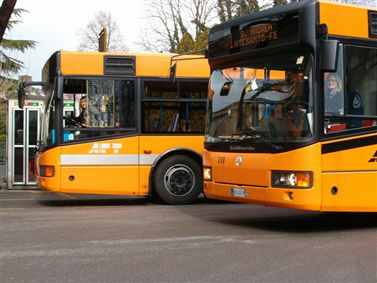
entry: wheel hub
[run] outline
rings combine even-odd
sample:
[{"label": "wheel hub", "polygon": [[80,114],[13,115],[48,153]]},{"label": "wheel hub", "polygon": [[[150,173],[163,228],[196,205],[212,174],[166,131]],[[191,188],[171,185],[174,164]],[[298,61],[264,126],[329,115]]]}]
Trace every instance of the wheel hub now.
[{"label": "wheel hub", "polygon": [[190,191],[194,188],[195,182],[195,175],[191,168],[183,164],[178,164],[173,166],[168,169],[164,176],[164,183],[165,187],[169,193],[175,196],[184,196],[190,193]]}]

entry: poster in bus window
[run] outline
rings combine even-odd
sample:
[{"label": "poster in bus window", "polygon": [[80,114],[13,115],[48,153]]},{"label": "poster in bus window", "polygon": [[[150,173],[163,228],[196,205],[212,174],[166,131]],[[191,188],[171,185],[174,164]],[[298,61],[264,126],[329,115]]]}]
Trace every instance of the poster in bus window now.
[{"label": "poster in bus window", "polygon": [[113,126],[113,108],[114,104],[113,101],[114,97],[113,86],[113,81],[105,80],[89,80],[88,83],[88,89],[89,111],[89,125],[92,127],[106,127]]}]

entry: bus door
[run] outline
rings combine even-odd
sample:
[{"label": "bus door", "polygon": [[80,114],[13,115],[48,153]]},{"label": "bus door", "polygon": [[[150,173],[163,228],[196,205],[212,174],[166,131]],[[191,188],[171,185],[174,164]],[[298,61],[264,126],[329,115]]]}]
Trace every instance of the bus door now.
[{"label": "bus door", "polygon": [[13,125],[10,138],[11,144],[11,175],[12,185],[36,185],[35,172],[35,156],[37,148],[37,140],[39,135],[40,123],[40,110],[41,102],[26,102],[23,110],[17,107],[12,107],[12,118],[10,125]]}]

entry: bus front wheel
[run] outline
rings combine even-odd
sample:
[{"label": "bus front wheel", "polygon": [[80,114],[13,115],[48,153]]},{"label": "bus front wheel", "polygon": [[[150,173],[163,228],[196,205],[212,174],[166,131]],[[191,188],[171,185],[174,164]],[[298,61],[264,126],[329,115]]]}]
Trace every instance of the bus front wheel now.
[{"label": "bus front wheel", "polygon": [[175,156],[171,156],[161,162],[156,169],[153,180],[155,192],[159,199],[165,203],[170,204],[191,204],[202,190],[202,173],[200,165],[192,159],[183,155],[177,155]]}]

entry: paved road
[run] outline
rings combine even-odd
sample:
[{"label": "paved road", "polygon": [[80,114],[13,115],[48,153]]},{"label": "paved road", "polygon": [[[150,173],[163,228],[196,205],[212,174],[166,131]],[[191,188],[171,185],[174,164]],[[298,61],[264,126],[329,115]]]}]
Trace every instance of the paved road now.
[{"label": "paved road", "polygon": [[199,199],[195,204],[187,206],[168,206],[149,203],[145,199],[89,196],[77,197],[40,192],[0,192],[1,227],[0,282],[214,282],[377,282],[377,214],[338,214],[332,215],[273,208],[252,205],[215,202]]}]

